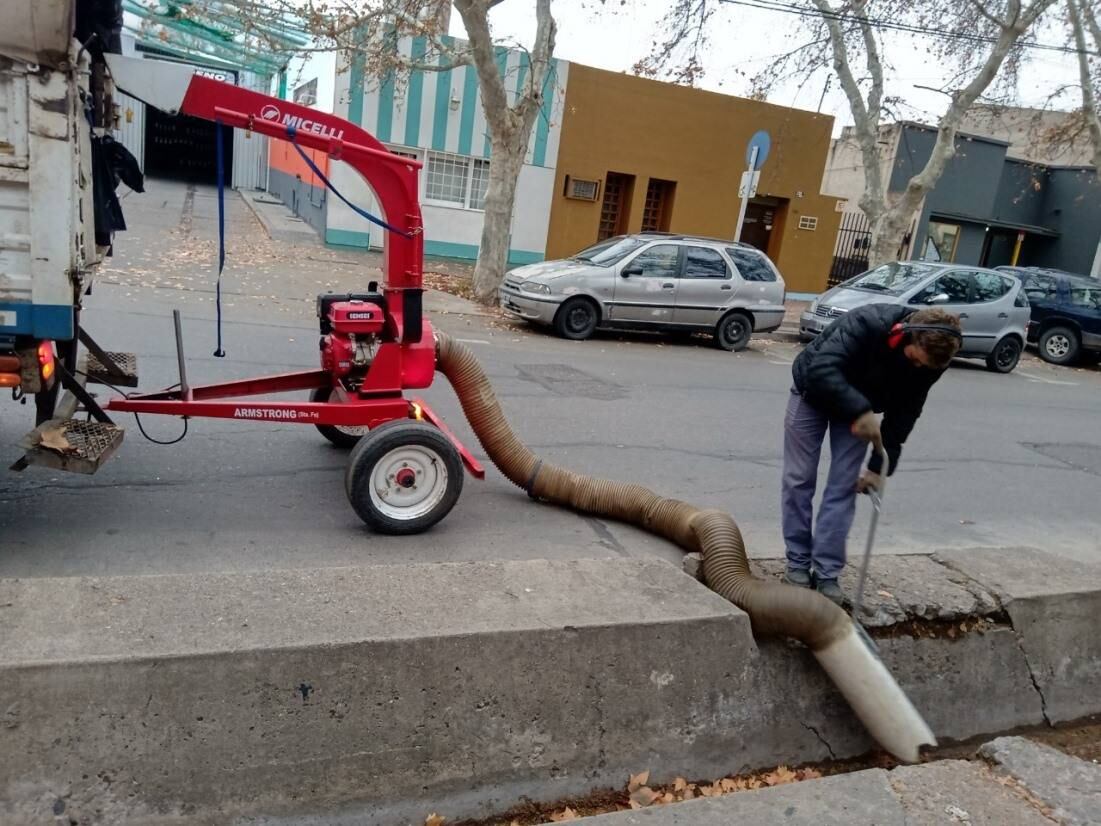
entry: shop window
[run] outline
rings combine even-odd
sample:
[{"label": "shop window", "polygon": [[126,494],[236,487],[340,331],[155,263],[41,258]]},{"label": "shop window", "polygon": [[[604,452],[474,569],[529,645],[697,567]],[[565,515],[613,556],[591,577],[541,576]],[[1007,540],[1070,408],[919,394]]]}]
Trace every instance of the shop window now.
[{"label": "shop window", "polygon": [[961,229],[959,225],[935,221],[929,221],[927,237],[922,260],[944,262],[954,262]]}]

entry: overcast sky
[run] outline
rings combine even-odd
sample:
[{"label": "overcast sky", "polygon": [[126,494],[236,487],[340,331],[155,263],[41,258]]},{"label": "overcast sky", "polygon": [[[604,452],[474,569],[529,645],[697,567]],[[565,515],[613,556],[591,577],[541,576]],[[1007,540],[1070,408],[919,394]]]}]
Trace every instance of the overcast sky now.
[{"label": "overcast sky", "polygon": [[[612,0],[605,6],[579,0],[558,0],[552,5],[558,25],[556,57],[615,71],[626,71],[648,52],[661,16],[672,0]],[[721,7],[713,21],[707,72],[700,87],[739,96],[749,91],[749,77],[768,64],[770,57],[789,49],[795,44],[782,35],[798,26],[799,18],[789,14],[731,5]],[[882,50],[895,67],[888,82],[887,94],[900,96],[907,103],[900,116],[934,123],[946,102],[944,95],[914,86],[942,87],[947,77],[924,59],[924,37],[890,32]],[[1074,56],[1029,49],[1030,63],[1019,84],[1018,97],[1021,104],[1042,107],[1053,89],[1077,82],[1078,72]],[[495,37],[530,44],[535,29],[533,0],[507,0],[494,9],[491,19]],[[825,67],[803,87],[792,81],[778,86],[769,97],[770,102],[816,111],[829,70]],[[845,96],[834,77],[821,109],[835,117],[835,133],[852,121]],[[1061,108],[1078,107],[1077,91],[1064,95]],[[1046,31],[1030,36],[1049,42],[1058,42],[1058,32]],[[458,13],[452,13],[452,34],[464,36]]]}]

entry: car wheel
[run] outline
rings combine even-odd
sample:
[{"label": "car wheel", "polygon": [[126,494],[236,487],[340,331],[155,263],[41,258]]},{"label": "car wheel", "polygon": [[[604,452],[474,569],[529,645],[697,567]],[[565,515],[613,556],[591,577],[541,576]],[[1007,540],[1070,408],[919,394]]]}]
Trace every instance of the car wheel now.
[{"label": "car wheel", "polygon": [[1074,361],[1078,354],[1080,347],[1080,343],[1077,335],[1072,329],[1065,327],[1052,327],[1044,332],[1039,338],[1039,354],[1044,360],[1054,364],[1065,365]]},{"label": "car wheel", "polygon": [[571,340],[585,340],[592,336],[599,321],[598,310],[591,300],[585,298],[577,297],[564,302],[557,312],[554,319],[554,329],[559,336]]},{"label": "car wheel", "polygon": [[752,321],[744,312],[732,312],[722,318],[716,327],[714,335],[715,345],[721,349],[729,351],[739,351],[745,349],[750,340],[752,332]]},{"label": "car wheel", "polygon": [[986,363],[989,370],[1000,373],[1009,373],[1017,366],[1022,352],[1022,346],[1020,340],[1013,336],[1007,336],[1001,339],[987,357]]}]

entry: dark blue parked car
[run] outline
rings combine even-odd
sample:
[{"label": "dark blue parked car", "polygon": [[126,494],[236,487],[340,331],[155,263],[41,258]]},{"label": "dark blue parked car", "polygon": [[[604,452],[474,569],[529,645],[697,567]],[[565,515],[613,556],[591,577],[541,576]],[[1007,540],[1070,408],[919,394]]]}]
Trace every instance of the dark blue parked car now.
[{"label": "dark blue parked car", "polygon": [[1028,342],[1037,344],[1040,356],[1046,361],[1062,365],[1071,363],[1083,355],[1101,353],[1101,280],[1047,268],[1002,266],[995,269],[1017,276],[1021,281],[1032,308],[1028,330]]}]

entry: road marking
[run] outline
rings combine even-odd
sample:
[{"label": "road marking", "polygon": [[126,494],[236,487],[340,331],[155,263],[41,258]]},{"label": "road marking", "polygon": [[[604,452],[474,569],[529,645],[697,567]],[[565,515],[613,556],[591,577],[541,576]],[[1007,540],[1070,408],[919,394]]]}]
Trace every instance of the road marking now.
[{"label": "road marking", "polygon": [[1018,369],[1017,374],[1030,381],[1054,385],[1073,386],[1078,386],[1079,382],[1068,381],[1049,379],[1022,371]]},{"label": "road marking", "polygon": [[457,338],[455,340],[461,343],[478,344],[482,344],[487,345],[491,343],[485,340],[477,339]]}]

